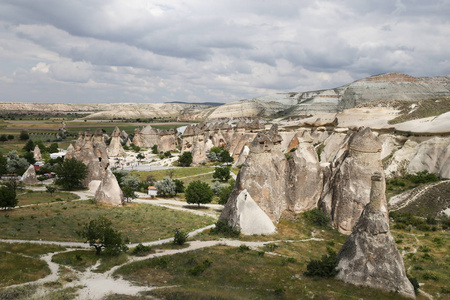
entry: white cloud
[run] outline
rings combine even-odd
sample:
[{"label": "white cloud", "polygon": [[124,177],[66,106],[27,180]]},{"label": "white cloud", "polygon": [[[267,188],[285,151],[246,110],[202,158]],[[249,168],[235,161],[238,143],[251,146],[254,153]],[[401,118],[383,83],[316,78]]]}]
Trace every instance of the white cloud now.
[{"label": "white cloud", "polygon": [[297,91],[335,87],[369,75],[393,71],[405,72],[415,76],[449,75],[450,23],[450,4],[448,0],[434,1],[363,1],[355,0],[333,1],[236,1],[167,1],[123,0],[107,1],[95,0],[73,1],[45,0],[39,1],[5,0],[0,3],[0,83],[3,96],[0,100],[94,102],[150,101],[155,102],[167,100],[227,102],[276,92]]}]

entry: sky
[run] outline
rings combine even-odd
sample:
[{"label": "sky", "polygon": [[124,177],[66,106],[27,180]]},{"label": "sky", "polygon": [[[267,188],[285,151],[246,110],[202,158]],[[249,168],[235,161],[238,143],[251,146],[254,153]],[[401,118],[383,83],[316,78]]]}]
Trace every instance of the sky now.
[{"label": "sky", "polygon": [[214,0],[165,1],[153,0],[0,0],[0,101],[83,103],[151,102],[183,101],[188,102],[229,102],[282,92],[300,92],[337,87],[368,76],[389,72],[400,72],[415,76],[431,76],[450,75],[450,0],[375,0],[371,1],[355,0],[316,1],[302,0]]}]

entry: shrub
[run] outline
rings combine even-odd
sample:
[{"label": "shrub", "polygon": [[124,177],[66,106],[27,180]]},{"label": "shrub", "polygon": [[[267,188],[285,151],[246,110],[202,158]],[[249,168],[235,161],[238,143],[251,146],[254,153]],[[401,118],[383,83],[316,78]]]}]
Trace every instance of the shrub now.
[{"label": "shrub", "polygon": [[141,243],[140,243],[132,250],[131,254],[137,256],[144,256],[151,252],[152,252],[152,248],[149,246],[145,246]]},{"label": "shrub", "polygon": [[180,155],[178,161],[178,162],[180,166],[187,167],[191,165],[193,159],[192,157],[192,153],[188,151],[187,151]]},{"label": "shrub", "polygon": [[82,181],[86,178],[88,171],[88,167],[83,163],[74,158],[70,159],[65,159],[63,163],[56,167],[56,171],[57,177],[54,184],[60,185],[65,189],[70,190],[76,187],[81,186]]},{"label": "shrub", "polygon": [[173,179],[174,184],[175,182],[176,189],[176,193],[183,193],[185,192],[185,188],[184,183],[182,180],[177,179]]},{"label": "shrub", "polygon": [[317,208],[315,208],[311,210],[304,213],[303,216],[312,224],[318,226],[324,227],[329,225],[330,220],[328,216],[323,212]]},{"label": "shrub", "polygon": [[199,207],[201,205],[199,204],[203,204],[210,203],[211,202],[214,195],[213,191],[207,183],[203,182],[197,180],[190,183],[185,192],[185,195],[187,203],[191,204],[198,204]]},{"label": "shrub", "polygon": [[437,275],[427,272],[423,274],[423,279],[425,280],[429,280],[438,281],[439,279]]},{"label": "shrub", "polygon": [[158,151],[156,143],[155,145],[154,145],[151,147],[153,155],[154,154],[158,154]]},{"label": "shrub", "polygon": [[11,208],[15,207],[17,205],[18,201],[16,197],[16,193],[15,190],[10,188],[6,186],[1,186],[0,189],[0,208],[4,209]]},{"label": "shrub", "polygon": [[155,186],[158,191],[158,195],[159,194],[163,196],[168,195],[172,196],[176,195],[176,184],[173,180],[168,177],[164,177],[163,180],[156,183]]},{"label": "shrub", "polygon": [[230,168],[228,167],[216,167],[213,174],[213,178],[217,179],[221,181],[228,181],[231,177],[230,172]]},{"label": "shrub", "polygon": [[320,260],[310,260],[307,266],[307,270],[305,273],[306,276],[313,276],[324,277],[328,278],[333,277],[338,273],[336,269],[338,262],[336,256],[336,252],[331,249],[327,247],[328,255],[323,255]]},{"label": "shrub", "polygon": [[178,227],[175,231],[173,243],[175,245],[181,245],[185,244],[188,238],[188,233],[181,231]]},{"label": "shrub", "polygon": [[192,268],[188,269],[188,273],[193,276],[197,276],[201,274],[208,268],[211,266],[212,262],[207,259],[205,260],[204,260],[202,264],[198,264]]},{"label": "shrub", "polygon": [[405,177],[410,181],[413,183],[418,184],[423,183],[436,182],[440,180],[439,177],[432,173],[430,173],[426,170],[423,171],[419,172],[418,172],[415,174],[407,174]]},{"label": "shrub", "polygon": [[223,220],[219,220],[215,223],[215,227],[210,230],[210,234],[220,234],[225,236],[226,237],[238,237],[240,234],[240,228],[238,227],[232,227],[227,224],[227,221],[222,219]]},{"label": "shrub", "polygon": [[407,277],[408,279],[411,283],[414,289],[415,294],[417,295],[418,293],[418,291],[420,287],[419,283],[417,279],[418,278],[413,277],[408,274],[407,273]]}]

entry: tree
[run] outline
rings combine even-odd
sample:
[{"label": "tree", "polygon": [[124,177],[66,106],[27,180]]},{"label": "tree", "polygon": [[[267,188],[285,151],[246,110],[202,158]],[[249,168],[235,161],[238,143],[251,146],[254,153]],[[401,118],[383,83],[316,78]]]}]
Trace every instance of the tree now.
[{"label": "tree", "polygon": [[31,152],[27,152],[23,155],[21,156],[26,159],[29,164],[34,164],[36,162],[34,158],[34,154]]},{"label": "tree", "polygon": [[58,144],[56,143],[52,143],[47,149],[48,152],[51,153],[55,153],[59,152],[58,148]]},{"label": "tree", "polygon": [[220,153],[219,158],[219,160],[224,163],[228,164],[233,162],[234,160],[232,156],[231,156],[229,152],[230,151],[224,150]]},{"label": "tree", "polygon": [[213,174],[213,178],[217,179],[221,181],[228,181],[231,177],[230,172],[230,168],[228,167],[216,167]]},{"label": "tree", "polygon": [[223,187],[223,185],[218,181],[214,181],[212,188],[214,194],[217,195],[218,195],[220,191]]},{"label": "tree", "polygon": [[228,186],[224,187],[225,188],[220,189],[219,194],[219,204],[224,205],[227,203],[233,189],[234,188],[235,180],[231,179],[233,180],[230,180]]},{"label": "tree", "polygon": [[176,195],[176,185],[173,180],[168,177],[164,177],[163,180],[156,183],[155,186],[158,191],[158,195],[159,194],[163,196],[168,195],[172,196]]},{"label": "tree", "polygon": [[23,150],[27,151],[28,152],[33,151],[35,147],[34,143],[30,138],[26,143],[24,147],[23,146]]},{"label": "tree", "polygon": [[154,154],[158,154],[158,151],[156,143],[155,145],[154,145],[151,147],[153,155]]},{"label": "tree", "polygon": [[9,134],[8,137],[7,135],[8,140],[13,140],[14,139],[14,135]]},{"label": "tree", "polygon": [[47,185],[46,188],[46,192],[50,193],[52,197],[52,195],[55,191],[56,193],[57,188],[55,186],[51,185]]},{"label": "tree", "polygon": [[141,153],[139,153],[136,157],[139,161],[139,163],[142,159],[146,158],[144,157],[146,156]]},{"label": "tree", "polygon": [[173,182],[175,183],[176,187],[176,193],[184,193],[185,191],[184,182],[180,180],[176,179],[174,179]]},{"label": "tree", "polygon": [[198,180],[190,183],[185,192],[185,195],[187,203],[192,204],[190,203],[201,205],[199,204],[203,204],[210,203],[211,202],[214,195],[213,191],[207,183]]},{"label": "tree", "polygon": [[7,160],[4,156],[0,154],[0,175],[6,174],[7,172]]},{"label": "tree", "polygon": [[57,177],[54,184],[60,185],[65,189],[70,190],[76,187],[81,186],[82,181],[85,179],[88,173],[88,167],[83,163],[79,161],[74,158],[70,159],[65,159],[62,164],[61,164],[56,167],[56,171]]},{"label": "tree", "polygon": [[90,246],[96,248],[96,255],[99,255],[102,249],[105,248],[106,253],[112,255],[117,255],[128,250],[128,248],[125,244],[121,237],[121,233],[115,230],[111,226],[112,222],[106,218],[101,216],[96,219],[92,220],[88,223],[84,225],[83,229],[77,232],[80,237],[84,239],[88,242]]},{"label": "tree", "polygon": [[4,142],[8,140],[7,136],[5,135],[7,134],[4,134],[0,135],[0,141]]},{"label": "tree", "polygon": [[18,201],[16,197],[16,193],[15,190],[10,188],[6,186],[2,186],[1,188],[0,186],[0,208],[2,208],[5,210],[11,207],[15,207],[17,205]]},{"label": "tree", "polygon": [[29,133],[28,135],[27,131],[23,130],[20,132],[19,139],[22,140],[28,140],[29,138]]},{"label": "tree", "polygon": [[124,186],[122,189],[122,191],[126,200],[126,202],[130,202],[132,200],[137,198],[137,194],[136,196],[134,189],[130,186]]},{"label": "tree", "polygon": [[179,157],[178,162],[181,166],[186,167],[190,166],[192,162],[193,158],[192,157],[192,153],[188,151],[186,151]]},{"label": "tree", "polygon": [[25,172],[29,165],[28,161],[24,158],[20,158],[17,154],[17,151],[13,150],[12,151],[8,153],[6,166],[8,174],[9,173],[22,174]]}]

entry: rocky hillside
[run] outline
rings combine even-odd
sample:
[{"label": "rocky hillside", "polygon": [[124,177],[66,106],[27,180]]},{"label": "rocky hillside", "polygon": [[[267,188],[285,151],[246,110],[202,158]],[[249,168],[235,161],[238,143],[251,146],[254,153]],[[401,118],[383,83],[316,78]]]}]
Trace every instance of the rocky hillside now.
[{"label": "rocky hillside", "polygon": [[428,77],[415,77],[399,73],[386,73],[365,78],[343,86],[332,89],[303,92],[280,93],[247,99],[218,106],[205,104],[173,103],[125,103],[81,105],[82,104],[0,102],[0,111],[19,111],[69,112],[90,112],[89,119],[100,119],[123,118],[128,119],[162,117],[180,117],[186,120],[200,120],[209,119],[250,117],[287,118],[299,118],[322,113],[335,113],[373,102],[377,102],[379,106],[393,101],[408,102],[414,103],[422,100],[450,97],[450,76]]},{"label": "rocky hillside", "polygon": [[365,78],[343,86],[332,89],[314,91],[299,93],[293,93],[279,94],[255,98],[226,104],[218,108],[208,116],[211,119],[222,117],[226,112],[231,117],[246,117],[257,116],[278,117],[282,116],[289,117],[302,117],[319,113],[335,113],[346,109],[353,108],[364,103],[376,101],[389,101],[396,100],[401,101],[416,102],[420,100],[450,96],[450,76],[430,77],[413,77],[405,74],[397,73],[386,73]]}]

